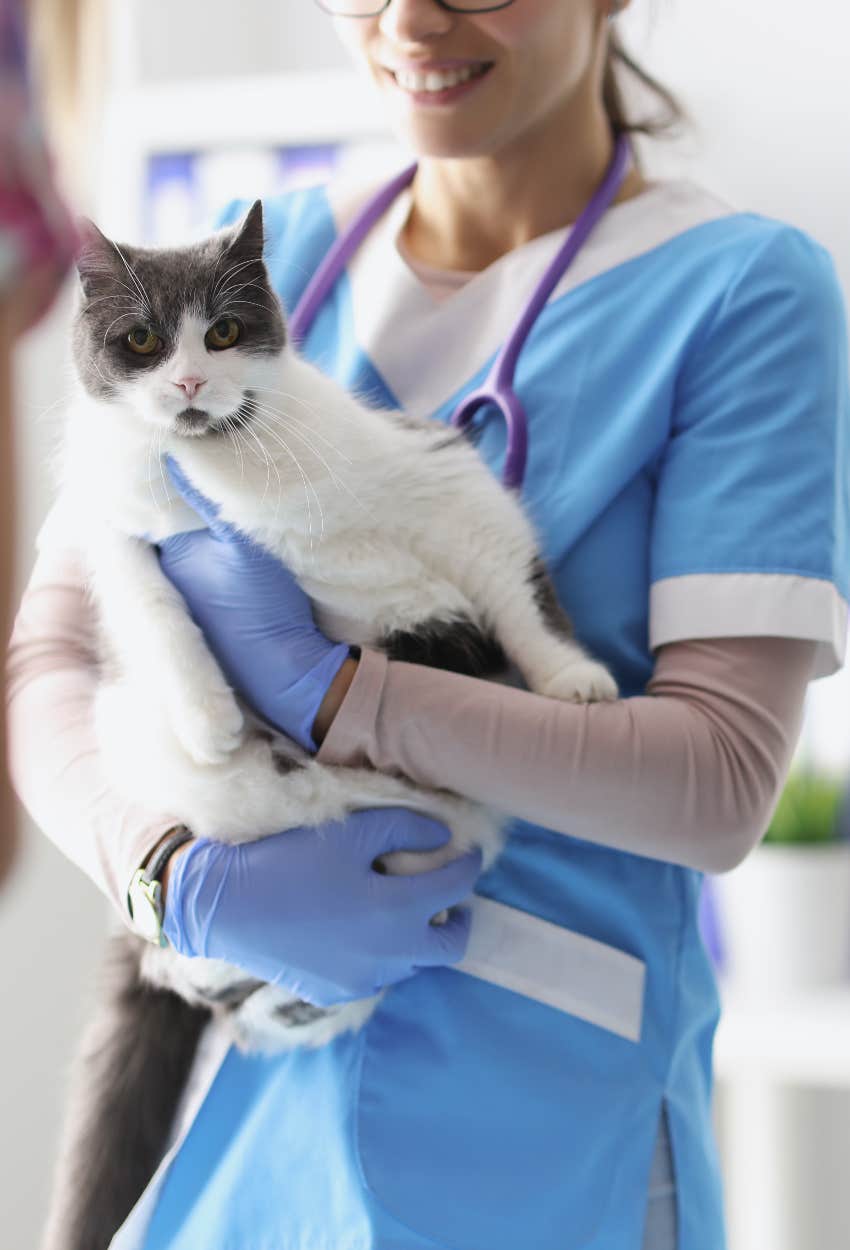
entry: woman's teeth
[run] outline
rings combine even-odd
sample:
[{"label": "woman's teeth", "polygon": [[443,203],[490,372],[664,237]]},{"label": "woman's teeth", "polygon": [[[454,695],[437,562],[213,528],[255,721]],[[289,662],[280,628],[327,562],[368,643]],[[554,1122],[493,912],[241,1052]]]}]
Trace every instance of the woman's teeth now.
[{"label": "woman's teeth", "polygon": [[411,92],[426,92],[437,93],[461,84],[474,77],[479,76],[487,69],[486,65],[464,67],[454,71],[429,71],[425,73],[399,70],[394,73],[395,80],[400,87]]}]

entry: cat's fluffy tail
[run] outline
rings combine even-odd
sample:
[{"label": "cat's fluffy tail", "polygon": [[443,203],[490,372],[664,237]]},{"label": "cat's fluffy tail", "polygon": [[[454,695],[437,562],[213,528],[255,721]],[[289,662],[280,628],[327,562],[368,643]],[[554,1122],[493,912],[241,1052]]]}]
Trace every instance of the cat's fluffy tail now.
[{"label": "cat's fluffy tail", "polygon": [[127,934],[110,939],[103,972],[104,986],[94,1015],[85,1032],[74,1065],[64,1131],[55,1174],[53,1194],[42,1250],[105,1250],[141,1194],[163,1154],[177,1106],[191,1066],[201,1032],[210,1017],[205,1009],[192,1006],[171,992],[142,982],[139,975],[140,943]]}]

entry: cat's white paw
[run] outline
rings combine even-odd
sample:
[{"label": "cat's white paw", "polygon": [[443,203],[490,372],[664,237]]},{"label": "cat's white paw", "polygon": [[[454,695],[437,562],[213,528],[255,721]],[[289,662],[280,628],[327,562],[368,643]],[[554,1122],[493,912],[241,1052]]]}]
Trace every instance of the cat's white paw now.
[{"label": "cat's white paw", "polygon": [[582,659],[563,667],[541,685],[535,687],[535,692],[560,700],[581,703],[614,700],[618,695],[618,687],[608,671],[601,663],[587,659]]},{"label": "cat's white paw", "polygon": [[172,727],[183,748],[195,763],[202,765],[215,765],[223,763],[243,742],[244,716],[230,688],[222,684],[198,693],[191,699],[181,699],[170,708]]}]

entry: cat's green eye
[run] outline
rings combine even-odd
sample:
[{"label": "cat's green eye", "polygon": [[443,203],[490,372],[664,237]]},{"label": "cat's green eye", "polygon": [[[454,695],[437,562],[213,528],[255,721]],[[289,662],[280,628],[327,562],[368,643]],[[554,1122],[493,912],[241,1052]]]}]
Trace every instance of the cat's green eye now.
[{"label": "cat's green eye", "polygon": [[136,327],[127,334],[127,343],[131,350],[137,354],[144,355],[151,355],[158,351],[162,344],[162,340],[148,327]]},{"label": "cat's green eye", "polygon": [[206,346],[214,350],[221,350],[231,347],[240,339],[241,329],[239,322],[234,318],[223,318],[215,323],[208,331],[205,337]]}]

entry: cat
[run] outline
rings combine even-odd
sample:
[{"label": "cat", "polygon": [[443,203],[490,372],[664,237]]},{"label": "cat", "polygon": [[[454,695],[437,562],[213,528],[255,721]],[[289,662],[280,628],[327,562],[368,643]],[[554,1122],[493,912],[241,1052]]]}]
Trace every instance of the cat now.
[{"label": "cat", "polygon": [[[95,707],[99,738],[108,775],[127,796],[175,815],[198,835],[234,842],[341,817],[356,807],[405,806],[430,814],[451,828],[451,842],[437,852],[388,854],[387,872],[418,872],[480,846],[486,869],[502,849],[504,817],[459,797],[368,770],[322,766],[293,743],[268,731],[232,692],[181,598],[162,573],[153,543],[203,524],[171,488],[161,460],[170,453],[196,487],[220,506],[220,516],[284,561],[310,598],[319,628],[332,639],[381,650],[389,656],[501,681],[515,668],[532,691],[577,702],[617,697],[611,674],[577,643],[542,563],[536,535],[515,494],[502,489],[465,435],[428,418],[377,409],[350,393],[296,353],[288,340],[285,316],[265,265],[262,203],[258,199],[239,222],[198,243],[172,249],[120,246],[84,221],[72,349],[80,385],[69,409],[62,451],[61,486],[65,515],[72,518],[103,632],[104,669]],[[172,950],[138,942],[123,936],[121,987],[108,1005],[113,1060],[139,1025],[138,968],[150,994],[179,995],[194,1038],[201,1009],[217,1014],[242,1049],[272,1051],[296,1045],[323,1045],[345,1029],[360,1028],[380,998],[319,1010],[218,960],[184,959]],[[86,1129],[70,1130],[79,1156],[105,1130],[120,1154],[119,1130],[99,1128],[92,1092]],[[136,1148],[136,1169],[152,1171],[168,1128],[163,1116],[145,1149]],[[78,1170],[93,1208],[104,1191]],[[179,1030],[180,1005],[167,997],[173,1016]],[[135,1115],[132,1092],[126,1090],[126,1114]],[[192,1042],[184,1047],[183,1068],[191,1062]]]}]

